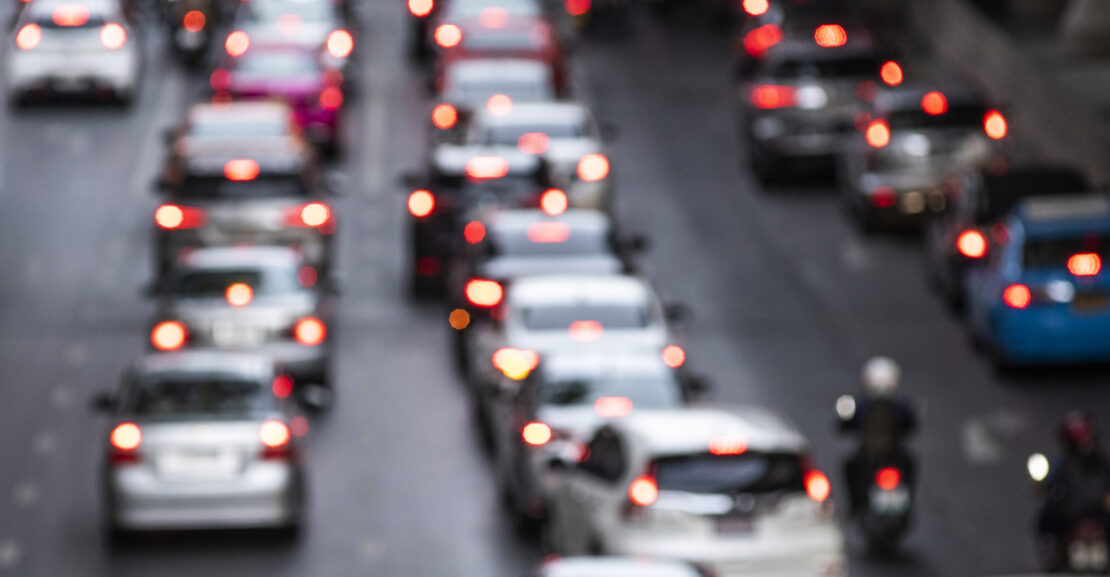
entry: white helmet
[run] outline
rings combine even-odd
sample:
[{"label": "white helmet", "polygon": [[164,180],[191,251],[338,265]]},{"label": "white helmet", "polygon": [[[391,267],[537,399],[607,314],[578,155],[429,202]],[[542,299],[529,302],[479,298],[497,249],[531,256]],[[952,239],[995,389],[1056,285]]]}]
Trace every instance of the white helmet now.
[{"label": "white helmet", "polygon": [[900,385],[901,377],[901,369],[895,361],[887,357],[873,357],[865,363],[862,372],[862,379],[865,390],[872,394],[881,396],[893,394]]}]

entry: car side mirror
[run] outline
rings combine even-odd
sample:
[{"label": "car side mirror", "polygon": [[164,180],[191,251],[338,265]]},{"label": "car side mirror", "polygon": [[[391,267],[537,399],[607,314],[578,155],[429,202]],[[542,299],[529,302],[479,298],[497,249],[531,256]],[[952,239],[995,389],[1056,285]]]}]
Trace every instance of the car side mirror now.
[{"label": "car side mirror", "polygon": [[93,411],[105,413],[113,411],[117,408],[119,403],[117,397],[111,393],[107,392],[99,392],[93,396],[90,402],[90,407]]},{"label": "car side mirror", "polygon": [[664,313],[668,321],[675,324],[685,324],[689,322],[693,315],[692,311],[687,305],[679,303],[670,303],[666,305],[665,304]]},{"label": "car side mirror", "polygon": [[619,129],[615,124],[608,122],[601,122],[598,127],[602,141],[611,142],[616,140],[619,136]]}]

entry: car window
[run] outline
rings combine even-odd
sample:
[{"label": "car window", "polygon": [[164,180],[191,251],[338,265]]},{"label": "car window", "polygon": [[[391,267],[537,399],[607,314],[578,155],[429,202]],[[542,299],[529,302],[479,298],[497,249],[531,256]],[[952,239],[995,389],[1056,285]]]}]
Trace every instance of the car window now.
[{"label": "car window", "polygon": [[624,452],[618,437],[610,429],[601,429],[588,445],[586,459],[580,463],[580,469],[588,474],[608,482],[614,482],[620,479],[626,468]]},{"label": "car window", "polygon": [[547,100],[553,97],[554,91],[548,79],[540,75],[523,78],[472,78],[460,79],[457,75],[450,78],[445,93],[445,99],[454,102],[479,102],[483,103],[490,97],[496,94],[504,94],[516,101],[538,101]]},{"label": "car window", "polygon": [[498,231],[488,237],[485,243],[486,257],[595,256],[609,254],[608,237],[605,230],[588,230],[574,229],[559,221],[540,221],[525,229]]},{"label": "car window", "polygon": [[257,22],[265,22],[276,21],[284,17],[295,16],[304,21],[329,21],[335,19],[335,10],[331,2],[313,1],[303,1],[262,0],[255,2],[249,2],[248,6],[250,19]]},{"label": "car window", "polygon": [[248,285],[253,291],[253,296],[277,296],[289,294],[301,290],[295,270],[282,268],[268,269],[253,269],[202,271],[187,271],[177,276],[173,292],[175,296],[186,298],[224,298],[229,287],[234,284],[241,283]]},{"label": "car window", "polygon": [[842,78],[851,79],[877,76],[881,64],[875,59],[870,57],[855,58],[808,60],[797,59],[793,60],[783,60],[773,64],[769,68],[769,76],[780,79],[797,79],[808,78],[837,79]]},{"label": "car window", "polygon": [[193,199],[252,198],[304,197],[309,195],[309,190],[299,175],[283,175],[261,176],[249,181],[231,181],[221,175],[190,175],[185,178],[178,196]]},{"label": "car window", "polygon": [[681,387],[675,378],[615,376],[603,376],[594,378],[558,379],[543,383],[540,388],[541,404],[552,406],[590,406],[602,397],[628,397],[635,409],[657,409],[677,407],[681,404]]},{"label": "car window", "polygon": [[569,330],[572,324],[579,322],[590,322],[599,323],[602,329],[635,329],[647,327],[650,319],[650,313],[646,307],[633,305],[601,304],[582,304],[577,305],[539,306],[525,308],[521,313],[523,325],[530,330],[542,331],[547,330]]},{"label": "car window", "polygon": [[971,130],[978,130],[982,128],[984,117],[988,111],[984,105],[950,105],[946,113],[938,115],[928,115],[922,109],[900,110],[892,112],[889,117],[889,125],[892,130],[933,129],[948,129],[961,128]]},{"label": "car window", "polygon": [[315,60],[308,53],[284,51],[282,52],[249,52],[238,59],[235,68],[235,72],[281,77],[309,75],[318,73],[319,69]]},{"label": "car window", "polygon": [[288,136],[288,125],[283,122],[234,122],[220,121],[218,122],[202,122],[192,123],[189,127],[188,136],[199,140],[210,139],[216,140],[227,139],[274,138]]},{"label": "car window", "polygon": [[659,489],[709,494],[762,493],[782,491],[800,491],[804,489],[802,468],[799,457],[794,454],[748,452],[740,455],[714,455],[709,453],[660,458],[654,461],[654,472]]},{"label": "car window", "polygon": [[1092,253],[1098,255],[1103,263],[1110,258],[1110,235],[1099,233],[1090,233],[1083,235],[1076,235],[1048,238],[1027,238],[1022,248],[1022,261],[1024,268],[1030,269],[1045,268],[1066,268],[1071,257],[1077,254],[1086,253]]},{"label": "car window", "polygon": [[532,51],[544,48],[549,42],[549,34],[546,28],[538,26],[524,30],[507,30],[496,33],[470,34],[463,34],[462,46],[466,49],[476,51]]},{"label": "car window", "polygon": [[139,377],[132,391],[127,412],[144,417],[169,417],[189,415],[243,416],[271,409],[276,406],[276,402],[268,387],[256,380],[224,375],[160,375]]}]

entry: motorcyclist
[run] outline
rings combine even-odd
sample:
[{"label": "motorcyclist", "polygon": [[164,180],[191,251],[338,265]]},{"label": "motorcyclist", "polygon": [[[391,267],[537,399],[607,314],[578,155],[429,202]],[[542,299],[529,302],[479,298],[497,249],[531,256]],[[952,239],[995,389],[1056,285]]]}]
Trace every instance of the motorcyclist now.
[{"label": "motorcyclist", "polygon": [[1082,411],[1073,411],[1065,416],[1060,428],[1060,439],[1065,451],[1051,466],[1042,486],[1044,499],[1037,525],[1037,529],[1045,565],[1049,569],[1059,569],[1064,560],[1063,550],[1069,533],[1080,520],[1098,522],[1106,530],[1110,525],[1110,465],[1099,444],[1099,429],[1092,415]]},{"label": "motorcyclist", "polygon": [[853,516],[862,511],[867,498],[871,475],[882,467],[897,466],[906,482],[912,488],[915,478],[915,465],[906,448],[905,440],[917,427],[917,417],[909,400],[897,394],[901,381],[901,369],[895,361],[886,357],[874,357],[864,364],[861,375],[865,394],[854,398],[848,397],[848,407],[838,405],[841,421],[841,430],[857,434],[859,438],[858,448],[845,464],[845,473],[849,494],[849,504]]}]

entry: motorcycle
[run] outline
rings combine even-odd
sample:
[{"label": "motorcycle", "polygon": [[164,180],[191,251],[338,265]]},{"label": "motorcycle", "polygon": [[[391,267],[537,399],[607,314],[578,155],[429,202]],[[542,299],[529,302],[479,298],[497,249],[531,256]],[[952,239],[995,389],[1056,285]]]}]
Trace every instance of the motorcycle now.
[{"label": "motorcycle", "polygon": [[[1098,518],[1079,518],[1072,523],[1070,528],[1063,533],[1064,537],[1058,542],[1041,543],[1041,563],[1048,571],[1060,571],[1072,574],[1105,574],[1110,572],[1110,545],[1106,529]],[[1034,482],[1037,494],[1043,492],[1041,484],[1048,476],[1050,465],[1048,459],[1042,454],[1031,455],[1027,462],[1027,471]]]},{"label": "motorcycle", "polygon": [[164,4],[164,17],[169,31],[170,43],[175,53],[187,63],[195,63],[203,57],[212,41],[216,31],[216,27],[222,15],[218,2],[214,0],[166,0]]}]

